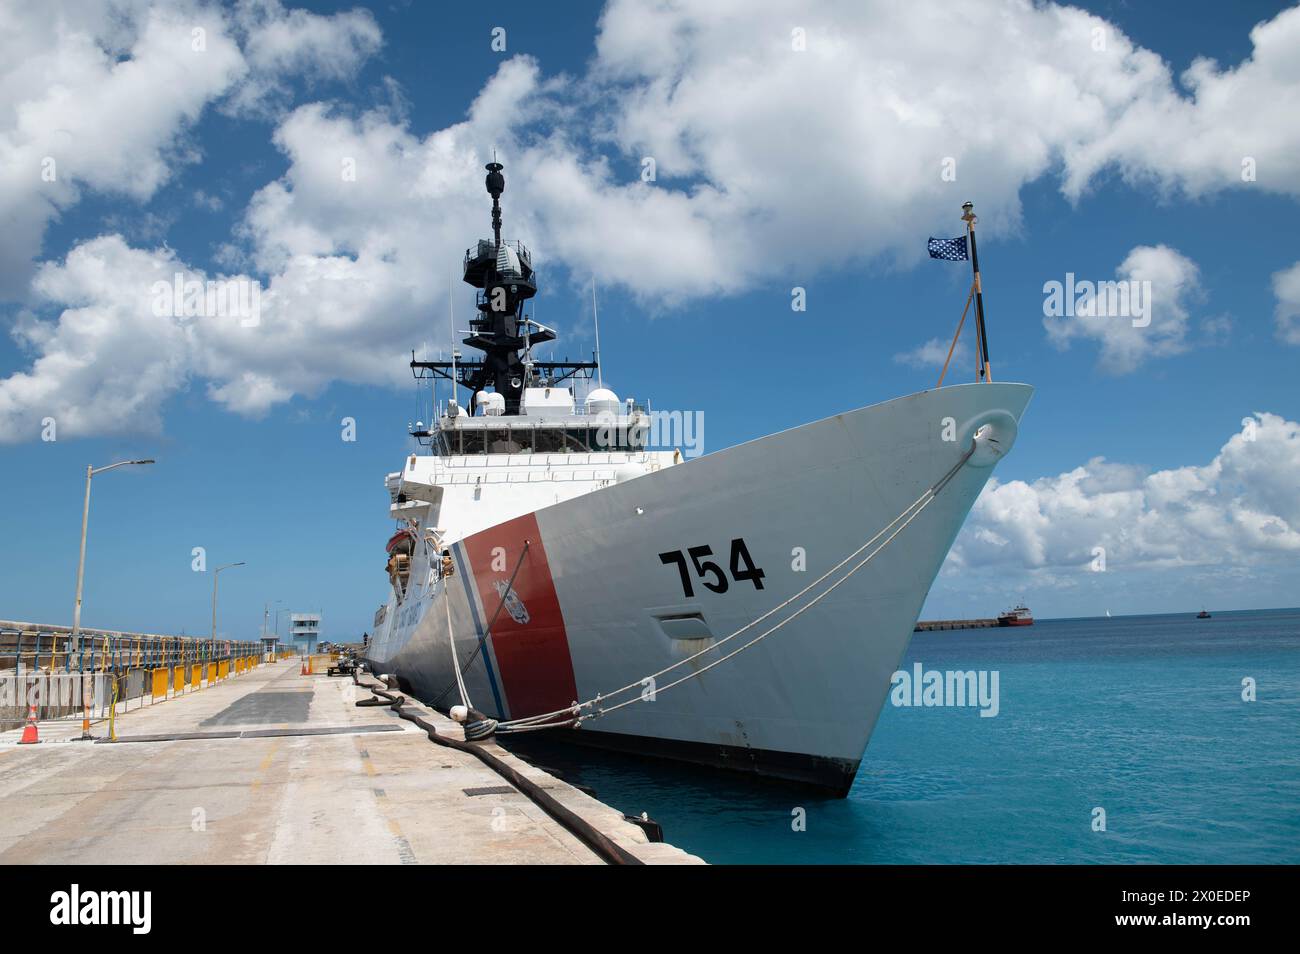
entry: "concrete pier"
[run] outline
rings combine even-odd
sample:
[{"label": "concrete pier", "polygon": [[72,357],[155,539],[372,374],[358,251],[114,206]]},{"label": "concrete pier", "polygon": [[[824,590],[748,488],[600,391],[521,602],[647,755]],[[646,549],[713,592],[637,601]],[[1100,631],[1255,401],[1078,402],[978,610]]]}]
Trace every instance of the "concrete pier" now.
[{"label": "concrete pier", "polygon": [[[0,734],[0,863],[181,864],[377,863],[382,864],[602,864],[592,850],[474,756],[431,743],[422,731],[385,707],[355,707],[371,694],[347,678],[300,674],[298,659],[259,666],[211,687],[116,716],[117,743],[72,741],[81,733],[80,723],[53,722],[40,725],[40,745],[18,745],[20,729]],[[644,833],[615,810],[488,742],[494,753],[645,863],[702,863],[669,844],[649,844]],[[408,700],[442,734],[462,738],[459,725]],[[107,736],[107,723],[99,723],[93,733]]]}]

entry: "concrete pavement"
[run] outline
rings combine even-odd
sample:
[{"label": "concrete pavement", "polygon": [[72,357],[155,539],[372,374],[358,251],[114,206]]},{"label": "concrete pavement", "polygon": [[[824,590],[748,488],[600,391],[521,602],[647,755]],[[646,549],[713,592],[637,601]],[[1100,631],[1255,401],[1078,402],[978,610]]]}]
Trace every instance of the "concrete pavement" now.
[{"label": "concrete pavement", "polygon": [[[80,725],[42,724],[42,745],[17,746],[19,731],[0,733],[0,863],[180,864],[457,864],[599,864],[598,856],[475,757],[431,743],[422,731],[384,707],[358,708],[353,702],[371,695],[347,679],[300,675],[296,659],[259,667],[210,688],[117,716],[118,739],[157,738],[100,744],[65,740],[80,733]],[[495,753],[647,863],[699,863],[697,859],[667,844],[648,844],[642,831],[610,808],[489,743]],[[444,734],[460,738],[460,726],[427,709],[421,714]]]}]

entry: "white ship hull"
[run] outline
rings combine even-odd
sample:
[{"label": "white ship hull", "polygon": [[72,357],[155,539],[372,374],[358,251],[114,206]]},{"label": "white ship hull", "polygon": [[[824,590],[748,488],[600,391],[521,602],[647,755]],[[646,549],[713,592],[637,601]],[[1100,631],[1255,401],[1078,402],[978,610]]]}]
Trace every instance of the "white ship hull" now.
[{"label": "white ship hull", "polygon": [[[462,664],[480,649],[464,676],[473,706],[498,720],[546,713],[642,679],[706,646],[697,636],[723,638],[805,587],[874,536],[959,461],[980,426],[992,422],[1006,451],[1033,390],[1024,384],[971,384],[924,392],[822,420],[540,508],[446,543],[452,551],[456,573],[441,579],[417,566],[403,601],[392,600],[366,652],[374,672],[395,674],[408,692],[443,709],[458,703],[447,619]],[[968,512],[991,473],[991,458],[965,463],[930,505],[878,556],[817,605],[745,652],[655,698],[586,721],[580,728],[547,730],[580,741],[810,783],[844,794],[854,777],[926,596]],[[660,556],[706,546],[721,572],[685,570]],[[730,560],[737,539],[762,575],[761,588]],[[660,686],[721,655],[715,651],[663,678]],[[514,600],[497,610],[515,565]],[[729,643],[724,653],[768,627],[763,626]]]}]

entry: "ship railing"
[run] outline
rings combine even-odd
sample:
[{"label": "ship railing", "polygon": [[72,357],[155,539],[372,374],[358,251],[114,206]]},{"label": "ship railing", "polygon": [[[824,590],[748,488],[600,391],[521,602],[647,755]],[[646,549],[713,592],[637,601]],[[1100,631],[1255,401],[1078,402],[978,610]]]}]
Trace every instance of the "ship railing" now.
[{"label": "ship railing", "polygon": [[[591,411],[579,402],[564,414],[545,415],[484,415],[448,417],[444,411],[438,419],[438,426],[446,431],[461,428],[478,428],[557,429],[571,426],[573,419],[581,419],[586,427],[591,420],[601,417],[601,413]],[[622,402],[612,420],[615,425],[625,423],[634,415],[649,416],[651,412],[647,404]]]},{"label": "ship railing", "polygon": [[[635,402],[630,405],[625,401],[620,403],[619,412],[615,417],[615,421],[624,420],[634,414],[639,413],[645,415],[650,413],[647,405]],[[584,404],[575,408],[575,416],[584,417],[597,417],[598,413],[589,411]]]},{"label": "ship railing", "polygon": [[[473,262],[487,258],[495,259],[496,253],[496,247],[492,240],[481,239],[464,253],[463,270],[467,270]],[[501,242],[515,251],[523,265],[532,269],[531,254],[527,247],[519,240],[509,240]]]}]

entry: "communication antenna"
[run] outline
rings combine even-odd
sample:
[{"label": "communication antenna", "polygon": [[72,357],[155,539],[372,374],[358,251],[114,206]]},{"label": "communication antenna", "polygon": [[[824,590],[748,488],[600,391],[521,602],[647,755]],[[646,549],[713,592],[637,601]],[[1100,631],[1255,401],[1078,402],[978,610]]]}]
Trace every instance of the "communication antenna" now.
[{"label": "communication antenna", "polygon": [[458,354],[455,342],[454,313],[454,296],[455,278],[454,273],[449,271],[449,327],[450,337],[452,374],[451,385],[451,396],[453,401],[458,397],[456,386],[457,381],[456,362]]},{"label": "communication antenna", "polygon": [[593,274],[591,282],[591,286],[593,307],[593,318],[595,329],[596,348],[595,349],[595,361],[597,366],[598,388],[603,388],[603,375],[601,367],[599,326],[597,306],[595,280]]},{"label": "communication antenna", "polygon": [[522,323],[523,329],[524,351],[523,359],[525,388],[533,385],[533,372],[534,360],[531,352],[530,325],[535,323],[536,304],[534,300],[532,304],[532,318],[525,317]]}]

